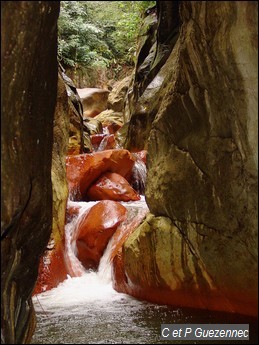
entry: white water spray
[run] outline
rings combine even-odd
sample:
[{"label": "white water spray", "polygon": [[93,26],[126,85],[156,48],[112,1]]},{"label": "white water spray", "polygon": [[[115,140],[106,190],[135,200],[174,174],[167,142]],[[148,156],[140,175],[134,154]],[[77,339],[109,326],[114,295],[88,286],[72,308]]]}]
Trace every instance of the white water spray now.
[{"label": "white water spray", "polygon": [[69,276],[65,281],[61,283],[55,288],[32,297],[36,311],[40,311],[43,309],[47,312],[67,314],[84,312],[89,308],[91,304],[95,303],[95,308],[101,308],[103,304],[112,306],[113,303],[122,299],[131,299],[130,296],[116,292],[112,287],[111,272],[111,254],[118,240],[120,240],[127,229],[130,225],[131,221],[135,219],[137,215],[143,219],[148,210],[145,202],[145,198],[142,196],[140,201],[128,202],[121,202],[128,210],[128,215],[125,226],[121,226],[120,236],[116,238],[112,237],[101,259],[99,266],[98,271],[86,271],[76,256],[75,251],[71,243],[72,233],[80,222],[81,217],[93,206],[98,202],[75,202],[69,201],[69,206],[81,207],[78,214],[65,228],[66,236],[66,252],[74,272],[81,272],[81,276],[72,278]]}]

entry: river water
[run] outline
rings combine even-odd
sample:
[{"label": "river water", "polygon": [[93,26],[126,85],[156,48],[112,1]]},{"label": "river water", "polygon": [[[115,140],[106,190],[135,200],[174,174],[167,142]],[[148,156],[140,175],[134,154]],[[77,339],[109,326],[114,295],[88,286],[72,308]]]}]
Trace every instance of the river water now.
[{"label": "river water", "polygon": [[[161,324],[170,324],[174,323],[185,324],[223,323],[250,324],[250,341],[239,341],[238,343],[255,344],[258,332],[256,320],[244,316],[182,308],[176,308],[169,306],[152,304],[144,301],[140,301],[122,293],[118,293],[112,288],[110,255],[114,244],[111,239],[101,260],[98,272],[90,271],[84,272],[82,276],[73,278],[69,277],[57,287],[33,297],[34,306],[36,311],[37,321],[36,331],[31,343],[40,344],[136,344],[189,343],[180,340],[172,341],[160,340],[160,334]],[[69,246],[70,258],[74,260],[73,265],[79,265]],[[66,226],[67,236],[70,236],[70,231],[75,224],[71,223]],[[143,199],[136,203],[143,211],[144,206]],[[237,343],[232,340],[226,343]],[[128,204],[130,209],[132,204]]]},{"label": "river water", "polygon": [[237,342],[256,344],[256,337],[258,330],[254,319],[243,316],[189,309],[175,308],[163,305],[157,305],[137,300],[127,295],[115,291],[112,286],[109,267],[102,265],[100,272],[87,272],[81,277],[67,279],[56,288],[33,297],[38,323],[32,342],[36,344],[142,344],[183,343],[183,341],[168,341],[160,340],[160,324],[185,323],[191,324],[196,323],[250,323],[250,342]]},{"label": "river water", "polygon": [[257,330],[255,320],[243,316],[187,309],[175,308],[163,305],[157,305],[137,300],[124,294],[118,293],[112,289],[111,283],[103,281],[97,273],[91,272],[82,277],[68,279],[56,288],[34,297],[34,303],[37,315],[38,323],[32,342],[36,344],[142,344],[183,343],[183,341],[176,341],[172,342],[160,340],[160,330],[161,324],[184,323],[250,323],[251,341],[242,342],[255,344]]}]

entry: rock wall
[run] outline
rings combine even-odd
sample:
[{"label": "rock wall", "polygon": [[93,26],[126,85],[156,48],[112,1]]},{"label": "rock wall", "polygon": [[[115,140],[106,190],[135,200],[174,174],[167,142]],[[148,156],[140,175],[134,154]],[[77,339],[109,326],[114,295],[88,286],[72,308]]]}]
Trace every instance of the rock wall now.
[{"label": "rock wall", "polygon": [[[88,145],[90,138],[83,130],[83,107],[75,85],[71,79],[66,75],[63,68],[60,63],[59,68],[60,77],[63,81],[66,90],[66,94],[62,93],[60,88],[60,97],[58,100],[58,106],[63,109],[60,113],[63,113],[64,120],[68,117],[70,122],[69,127],[69,140],[66,154],[68,155],[79,154],[88,151]],[[63,130],[67,131],[65,123],[60,122],[60,128],[63,128]]]},{"label": "rock wall", "polygon": [[59,2],[23,1],[17,2],[7,1],[1,3],[1,19],[2,31],[1,35],[2,87],[1,149],[2,157],[2,170],[1,181],[2,185],[1,254],[1,342],[7,344],[22,344],[30,341],[35,325],[35,318],[31,299],[31,295],[37,276],[37,271],[40,257],[48,241],[51,231],[52,213],[51,159],[53,136],[53,118],[55,107],[57,83],[57,31],[56,24],[59,11]]},{"label": "rock wall", "polygon": [[171,64],[165,64],[176,42],[179,35],[179,2],[175,1],[171,3],[158,1],[157,4],[157,10],[153,9],[150,13],[144,20],[140,30],[136,65],[132,80],[128,91],[125,109],[125,122],[129,121],[128,134],[124,144],[127,149],[136,150],[146,149],[147,145],[147,141],[152,123],[158,110],[162,97],[162,91],[170,79],[170,71],[167,66],[171,69]]},{"label": "rock wall", "polygon": [[65,164],[67,151],[69,147],[69,129],[71,125],[71,112],[73,117],[75,114],[72,108],[73,106],[67,95],[66,86],[60,72],[58,76],[57,99],[54,117],[54,138],[52,154],[52,159],[51,176],[53,196],[52,197],[52,230],[48,245],[40,261],[37,282],[32,294],[37,294],[48,290],[57,286],[58,284],[66,279],[68,273],[66,267],[64,255],[65,247],[65,234],[66,208],[68,196],[68,188],[66,178],[66,171]]},{"label": "rock wall", "polygon": [[63,80],[59,75],[58,82],[58,87],[57,100],[54,118],[54,140],[52,154],[52,163],[51,176],[53,188],[53,218],[52,233],[57,235],[56,241],[59,241],[63,239],[64,233],[65,221],[66,205],[68,197],[68,188],[66,178],[66,157],[69,139],[69,127],[70,123],[69,112],[69,106],[67,92]]},{"label": "rock wall", "polygon": [[[257,314],[258,271],[257,224],[257,182],[258,172],[257,168],[258,140],[257,132],[258,80],[257,22],[258,4],[254,2],[194,2],[182,1],[179,6],[180,35],[163,67],[167,69],[166,81],[147,104],[145,111],[147,122],[150,128],[147,132],[145,141],[136,142],[139,128],[132,113],[128,142],[130,146],[148,146],[146,199],[152,215],[126,242],[124,248],[125,273],[133,294],[156,301],[163,300],[161,289],[165,289],[168,295],[167,302],[171,304],[229,311],[253,315]],[[160,12],[167,16],[165,9],[174,2],[160,1]],[[153,113],[149,111],[156,100],[160,100]],[[143,91],[142,98],[150,91],[148,87]],[[147,287],[152,288],[152,293],[147,293]]]}]

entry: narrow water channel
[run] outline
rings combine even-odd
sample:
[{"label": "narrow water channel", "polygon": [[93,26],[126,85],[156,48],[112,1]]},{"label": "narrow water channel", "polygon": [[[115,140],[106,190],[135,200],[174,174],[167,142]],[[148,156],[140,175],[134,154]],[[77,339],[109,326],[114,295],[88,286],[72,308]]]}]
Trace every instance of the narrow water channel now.
[{"label": "narrow water channel", "polygon": [[[91,271],[86,272],[80,277],[67,279],[56,288],[33,297],[37,318],[37,328],[31,343],[38,344],[140,344],[185,343],[181,341],[170,341],[160,340],[160,332],[161,324],[184,323],[188,324],[221,323],[250,323],[250,341],[239,341],[238,343],[256,343],[258,329],[254,319],[239,315],[179,308],[163,305],[157,305],[137,300],[127,295],[117,292],[112,288],[111,275],[110,254],[114,245],[111,239],[102,258],[97,272]],[[138,203],[138,208],[145,207],[142,200]],[[66,226],[67,233],[72,225]],[[235,341],[222,342],[220,343],[236,343]],[[132,202],[128,207],[132,206]]]}]

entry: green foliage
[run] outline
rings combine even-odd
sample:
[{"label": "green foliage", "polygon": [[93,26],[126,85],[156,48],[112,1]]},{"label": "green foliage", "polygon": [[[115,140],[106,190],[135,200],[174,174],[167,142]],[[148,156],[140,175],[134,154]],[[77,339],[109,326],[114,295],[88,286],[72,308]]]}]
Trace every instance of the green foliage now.
[{"label": "green foliage", "polygon": [[147,8],[154,5],[156,1],[61,1],[61,7],[58,25],[59,30],[58,41],[58,52],[59,60],[68,66],[73,67],[81,66],[88,67],[97,67],[104,66],[108,67],[113,64],[133,64],[133,56],[136,49],[136,40],[141,20],[141,16]]},{"label": "green foliage", "polygon": [[77,64],[86,65],[90,65],[101,59],[101,63],[105,63],[111,54],[108,47],[103,39],[104,34],[101,27],[99,28],[90,22],[86,7],[82,1],[61,1],[61,8],[58,26],[59,26],[58,56],[66,65],[75,67]]}]

